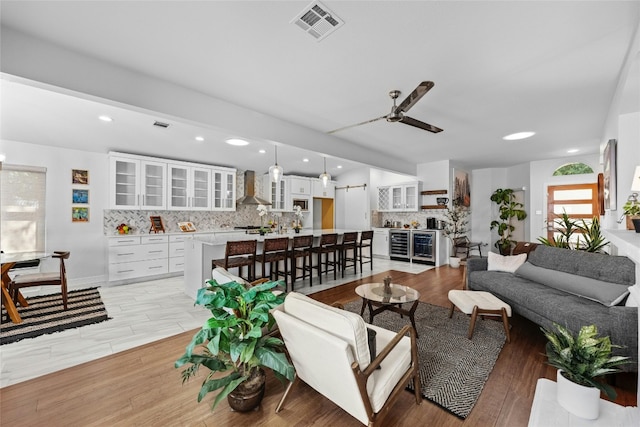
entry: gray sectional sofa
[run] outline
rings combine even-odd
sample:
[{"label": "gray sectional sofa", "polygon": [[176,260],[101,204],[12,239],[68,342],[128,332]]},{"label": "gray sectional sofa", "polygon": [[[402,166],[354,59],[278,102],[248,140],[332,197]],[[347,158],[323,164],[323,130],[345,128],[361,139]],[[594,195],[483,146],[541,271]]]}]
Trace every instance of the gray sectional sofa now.
[{"label": "gray sectional sofa", "polygon": [[610,336],[612,343],[625,347],[614,350],[614,354],[629,356],[635,362],[621,366],[624,371],[638,372],[638,307],[626,307],[626,288],[635,284],[635,263],[626,257],[597,254],[540,245],[529,253],[527,261],[513,273],[498,271],[487,271],[488,258],[472,258],[467,261],[467,289],[490,292],[509,304],[514,312],[546,328],[552,328],[552,321],[566,326],[576,333],[581,326],[595,324],[601,336]]}]

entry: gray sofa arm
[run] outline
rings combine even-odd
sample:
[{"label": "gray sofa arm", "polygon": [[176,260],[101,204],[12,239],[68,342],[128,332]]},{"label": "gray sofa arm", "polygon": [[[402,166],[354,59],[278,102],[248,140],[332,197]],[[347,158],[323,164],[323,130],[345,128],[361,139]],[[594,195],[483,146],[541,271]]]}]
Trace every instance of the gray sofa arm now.
[{"label": "gray sofa arm", "polygon": [[467,259],[467,277],[471,272],[476,271],[483,271],[487,270],[488,263],[488,259],[486,258],[471,258]]}]

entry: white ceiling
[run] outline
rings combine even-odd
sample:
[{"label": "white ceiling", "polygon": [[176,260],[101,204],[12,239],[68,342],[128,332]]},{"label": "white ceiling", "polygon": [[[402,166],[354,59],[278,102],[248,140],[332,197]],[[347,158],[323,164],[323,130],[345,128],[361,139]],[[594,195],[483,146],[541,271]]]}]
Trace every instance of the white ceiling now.
[{"label": "white ceiling", "polygon": [[[406,115],[445,129],[437,134],[382,120],[336,133],[346,148],[354,146],[363,156],[328,156],[327,169],[334,176],[357,167],[368,152],[401,159],[412,165],[449,158],[469,168],[501,167],[542,159],[568,156],[567,149],[579,149],[578,155],[598,153],[604,124],[632,38],[640,20],[640,1],[497,2],[483,1],[323,1],[346,24],[319,43],[289,21],[308,5],[308,1],[82,2],[1,1],[1,25],[65,48],[320,132],[324,132],[387,114],[391,105],[389,90],[401,89],[400,102],[424,79],[436,84]],[[105,152],[112,150],[164,156],[265,171],[272,162],[274,141],[252,137],[248,148],[228,147],[220,141],[238,132],[181,120],[156,112],[111,105],[2,80],[2,126],[0,135],[3,139]],[[322,146],[313,152],[280,144],[278,158],[286,173],[317,175],[322,171]],[[637,76],[623,105],[630,111],[639,111]],[[536,131],[535,137],[517,142],[502,141],[502,136],[519,131]],[[165,131],[150,126],[152,120],[168,121],[173,125]],[[116,120],[109,125],[95,120],[98,114],[111,114]],[[194,135],[205,135],[205,143],[194,142]]]}]

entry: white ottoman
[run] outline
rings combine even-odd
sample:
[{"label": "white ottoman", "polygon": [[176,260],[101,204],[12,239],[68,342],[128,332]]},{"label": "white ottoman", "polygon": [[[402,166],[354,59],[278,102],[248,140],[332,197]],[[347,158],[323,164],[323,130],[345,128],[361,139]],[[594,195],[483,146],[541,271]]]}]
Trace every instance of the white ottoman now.
[{"label": "white ottoman", "polygon": [[478,315],[485,316],[501,316],[503,321],[507,342],[510,342],[509,323],[508,317],[511,317],[511,307],[489,292],[479,291],[455,290],[450,290],[448,294],[448,298],[451,302],[451,307],[449,316],[451,319],[455,307],[467,315],[471,315],[471,319],[467,338],[471,339],[473,335],[476,320]]}]

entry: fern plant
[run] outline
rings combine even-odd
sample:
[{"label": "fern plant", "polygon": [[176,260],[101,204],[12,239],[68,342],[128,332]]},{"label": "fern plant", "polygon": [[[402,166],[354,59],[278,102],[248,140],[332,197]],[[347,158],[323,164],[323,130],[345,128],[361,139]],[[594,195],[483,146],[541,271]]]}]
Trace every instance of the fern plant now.
[{"label": "fern plant", "polygon": [[596,387],[611,399],[615,399],[616,393],[612,387],[596,379],[602,376],[620,371],[619,366],[630,362],[629,358],[624,356],[611,356],[612,348],[621,346],[612,345],[609,337],[599,337],[596,325],[583,326],[576,337],[566,328],[556,323],[552,323],[558,333],[541,328],[548,341],[546,345],[546,352],[548,360],[548,364],[562,370],[565,377],[578,384],[589,387]]}]

